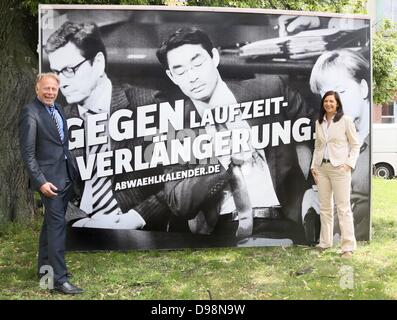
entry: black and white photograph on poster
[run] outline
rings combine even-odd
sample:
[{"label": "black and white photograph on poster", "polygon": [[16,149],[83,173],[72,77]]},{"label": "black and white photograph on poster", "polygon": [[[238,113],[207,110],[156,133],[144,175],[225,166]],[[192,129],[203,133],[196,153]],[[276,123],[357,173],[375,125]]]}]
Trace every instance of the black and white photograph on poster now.
[{"label": "black and white photograph on poster", "polygon": [[[299,244],[315,245],[318,241],[320,228],[319,204],[316,186],[310,172],[314,143],[314,122],[318,119],[322,94],[330,90],[338,91],[342,102],[344,113],[352,118],[359,135],[361,148],[357,164],[352,174],[351,203],[357,240],[370,240],[370,119],[371,97],[370,48],[370,20],[365,16],[361,16],[247,9],[179,8],[138,6],[40,5],[39,10],[39,31],[40,71],[58,73],[60,80],[60,102],[64,107],[69,131],[70,147],[80,174],[67,210],[68,235],[67,250],[109,250],[271,246]],[[335,214],[334,241],[340,241],[340,228]]]}]

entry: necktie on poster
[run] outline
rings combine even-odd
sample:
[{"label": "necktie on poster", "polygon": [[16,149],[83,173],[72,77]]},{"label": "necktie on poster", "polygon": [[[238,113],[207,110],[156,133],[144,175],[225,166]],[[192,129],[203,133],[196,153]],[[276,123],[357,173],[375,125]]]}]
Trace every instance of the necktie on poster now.
[{"label": "necktie on poster", "polygon": [[236,209],[238,213],[239,220],[239,224],[236,233],[237,238],[241,239],[249,237],[252,235],[253,225],[253,214],[247,187],[243,174],[239,165],[234,165],[232,168],[232,176],[230,184]]},{"label": "necktie on poster", "polygon": [[[91,179],[85,182],[84,190],[80,207],[83,210],[91,216],[98,214],[103,214],[108,215],[119,211],[118,205],[113,193],[111,176],[103,177],[98,177],[97,167],[95,164],[94,166]],[[93,154],[102,153],[109,150],[108,144],[104,144],[100,145],[95,145],[87,148],[87,154]],[[84,116],[84,120],[89,115],[96,114],[89,109]]]}]

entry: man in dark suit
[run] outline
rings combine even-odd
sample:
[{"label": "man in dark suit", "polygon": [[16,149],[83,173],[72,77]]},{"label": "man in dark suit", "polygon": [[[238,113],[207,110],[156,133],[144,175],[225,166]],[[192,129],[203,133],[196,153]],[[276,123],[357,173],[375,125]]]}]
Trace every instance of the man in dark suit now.
[{"label": "man in dark suit", "polygon": [[[94,23],[78,23],[66,22],[51,35],[46,43],[45,50],[48,55],[51,70],[60,75],[60,89],[69,104],[65,108],[65,113],[68,121],[81,120],[85,121],[90,115],[98,113],[107,113],[107,120],[116,111],[122,109],[132,109],[134,117],[136,107],[153,103],[154,96],[152,91],[145,89],[126,85],[122,86],[115,86],[106,74],[107,53],[99,29]],[[88,215],[73,223],[73,227],[85,227],[115,229],[132,229],[165,230],[170,212],[163,198],[162,186],[159,184],[137,188],[132,188],[119,191],[115,191],[115,186],[118,181],[126,181],[155,174],[155,170],[149,170],[135,171],[107,177],[97,177],[95,168],[93,177],[80,183],[80,187],[73,200],[78,209]],[[95,148],[83,147],[75,147],[72,152],[77,156],[85,157],[89,154],[127,148],[132,150],[136,146],[140,145],[145,146],[144,138],[134,138],[120,142],[108,138],[108,142]],[[70,131],[77,127],[71,126]],[[108,131],[100,134],[107,135]]]},{"label": "man in dark suit", "polygon": [[59,88],[59,77],[55,74],[50,73],[38,75],[36,83],[36,89],[37,97],[33,102],[24,107],[20,115],[19,125],[20,143],[22,158],[29,175],[31,188],[39,192],[45,208],[44,219],[40,235],[38,263],[38,274],[42,276],[47,266],[53,269],[47,269],[53,276],[53,284],[55,289],[66,294],[75,294],[82,293],[81,289],[71,284],[69,280],[64,256],[66,231],[65,213],[70,194],[71,186],[76,174],[73,158],[68,149],[68,134],[65,116],[61,107],[55,103]]},{"label": "man in dark suit", "polygon": [[[168,203],[175,215],[189,220],[190,230],[195,233],[218,234],[236,234],[236,240],[253,245],[262,243],[259,238],[287,238],[296,243],[304,243],[304,234],[301,217],[301,204],[304,191],[307,187],[305,178],[300,167],[295,145],[291,143],[251,151],[216,158],[221,165],[221,173],[173,181],[165,184],[165,191]],[[283,96],[288,102],[288,108],[281,108],[280,112],[264,117],[242,120],[237,117],[235,123],[225,123],[227,131],[234,127],[249,128],[255,125],[291,120],[293,122],[300,117],[305,116],[305,107],[299,94],[288,88],[280,76],[265,76],[260,81],[256,79],[234,82],[223,81],[217,68],[220,60],[219,54],[206,34],[200,30],[193,28],[184,28],[178,30],[165,41],[156,53],[168,76],[182,91],[185,100],[186,124],[193,109],[202,117],[206,109],[250,101]],[[188,163],[174,168],[170,170],[182,170],[188,168],[207,167],[207,164]],[[205,126],[206,132],[223,130],[218,128]],[[249,212],[248,216],[241,211]]]}]

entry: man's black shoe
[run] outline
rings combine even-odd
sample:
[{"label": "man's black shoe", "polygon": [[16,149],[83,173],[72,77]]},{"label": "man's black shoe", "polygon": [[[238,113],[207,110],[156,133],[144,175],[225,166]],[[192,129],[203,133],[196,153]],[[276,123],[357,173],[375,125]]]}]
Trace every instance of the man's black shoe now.
[{"label": "man's black shoe", "polygon": [[64,294],[79,294],[83,293],[83,290],[73,285],[69,282],[65,282],[61,285],[58,285],[54,286],[54,290],[55,290]]}]

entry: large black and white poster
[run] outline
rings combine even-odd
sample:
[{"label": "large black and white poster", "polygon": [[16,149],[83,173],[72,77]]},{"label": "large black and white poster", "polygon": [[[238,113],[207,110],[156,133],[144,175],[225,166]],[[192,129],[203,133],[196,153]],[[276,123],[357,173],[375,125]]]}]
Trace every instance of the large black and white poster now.
[{"label": "large black and white poster", "polygon": [[[136,249],[161,249],[194,247],[262,246],[316,243],[319,231],[319,209],[317,191],[309,171],[314,144],[314,123],[318,116],[321,95],[330,90],[339,91],[345,113],[353,118],[360,137],[361,147],[358,163],[352,175],[351,205],[353,210],[356,236],[357,240],[368,240],[370,235],[370,112],[371,105],[370,52],[370,22],[367,17],[302,13],[284,11],[120,6],[58,6],[42,5],[39,10],[40,22],[40,68],[42,72],[56,71],[60,78],[60,92],[58,100],[64,108],[67,119],[71,151],[75,157],[81,179],[75,183],[73,195],[67,210],[69,250]],[[340,235],[338,222],[335,218],[335,243]]]}]

